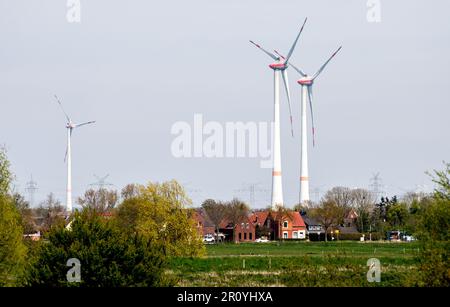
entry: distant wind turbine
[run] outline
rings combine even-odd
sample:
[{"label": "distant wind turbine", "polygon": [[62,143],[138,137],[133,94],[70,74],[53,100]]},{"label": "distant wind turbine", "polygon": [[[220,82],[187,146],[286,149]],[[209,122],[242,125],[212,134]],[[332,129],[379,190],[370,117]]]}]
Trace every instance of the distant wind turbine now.
[{"label": "distant wind turbine", "polygon": [[73,129],[86,125],[95,123],[95,121],[91,121],[78,124],[73,123],[72,121],[65,111],[58,97],[55,94],[55,98],[59,105],[67,120],[66,128],[67,130],[67,146],[64,161],[67,162],[67,179],[66,202],[66,211],[69,216],[72,211],[72,180],[71,176],[72,172],[71,159],[71,138]]}]

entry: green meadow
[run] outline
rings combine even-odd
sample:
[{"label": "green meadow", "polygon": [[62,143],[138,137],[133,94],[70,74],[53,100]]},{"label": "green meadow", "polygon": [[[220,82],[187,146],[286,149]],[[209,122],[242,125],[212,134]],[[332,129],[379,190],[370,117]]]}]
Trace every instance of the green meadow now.
[{"label": "green meadow", "polygon": [[[207,245],[207,256],[196,258],[180,257],[170,259],[169,268],[167,274],[176,280],[178,286],[252,286],[256,287],[265,286],[407,286],[411,284],[418,264],[419,247],[417,243],[356,242],[349,240],[339,242],[282,242],[231,244]],[[380,260],[381,266],[381,282],[367,282],[367,273],[369,269],[366,262],[371,258],[376,258]]]}]

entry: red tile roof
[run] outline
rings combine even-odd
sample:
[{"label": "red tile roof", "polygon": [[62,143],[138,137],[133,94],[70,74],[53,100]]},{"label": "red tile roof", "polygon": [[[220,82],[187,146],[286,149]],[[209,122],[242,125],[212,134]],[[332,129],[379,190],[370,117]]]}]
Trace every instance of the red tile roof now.
[{"label": "red tile roof", "polygon": [[299,212],[293,212],[292,215],[293,223],[293,227],[306,227],[306,226]]},{"label": "red tile roof", "polygon": [[253,213],[252,221],[253,223],[257,223],[264,224],[268,216],[269,212],[267,211],[258,211]]}]

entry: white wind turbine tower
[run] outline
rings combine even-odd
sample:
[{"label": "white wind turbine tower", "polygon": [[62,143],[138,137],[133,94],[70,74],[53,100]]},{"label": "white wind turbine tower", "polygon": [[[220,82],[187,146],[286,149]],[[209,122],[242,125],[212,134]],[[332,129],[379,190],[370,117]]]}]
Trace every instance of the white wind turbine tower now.
[{"label": "white wind turbine tower", "polygon": [[290,115],[291,129],[291,133],[293,137],[292,118],[288,77],[286,69],[288,68],[288,62],[293,52],[307,20],[306,18],[286,58],[283,58],[268,51],[263,48],[258,44],[250,40],[250,42],[276,61],[268,66],[274,71],[274,121],[273,152],[272,186],[272,193],[271,204],[274,209],[279,206],[283,206],[283,199],[281,165],[280,123],[280,74],[281,74],[287,95]]},{"label": "white wind turbine tower", "polygon": [[71,157],[71,137],[73,129],[86,125],[90,124],[95,123],[95,121],[91,121],[78,124],[73,123],[72,121],[65,111],[60,101],[56,95],[55,96],[57,101],[68,122],[67,122],[66,126],[67,130],[67,145],[65,157],[64,161],[67,161],[67,179],[66,202],[66,212],[69,216],[72,211],[72,179],[71,172],[72,174]]},{"label": "white wind turbine tower", "polygon": [[313,92],[312,88],[315,80],[322,72],[335,55],[341,50],[342,46],[341,45],[313,76],[309,76],[300,69],[290,63],[290,65],[303,77],[296,82],[302,86],[301,117],[301,154],[300,187],[300,204],[305,204],[310,201],[309,184],[308,160],[307,151],[307,115],[306,117],[307,101],[309,97],[309,103],[311,114],[313,145],[315,144],[315,137],[314,139],[315,132],[312,103],[313,105]]}]

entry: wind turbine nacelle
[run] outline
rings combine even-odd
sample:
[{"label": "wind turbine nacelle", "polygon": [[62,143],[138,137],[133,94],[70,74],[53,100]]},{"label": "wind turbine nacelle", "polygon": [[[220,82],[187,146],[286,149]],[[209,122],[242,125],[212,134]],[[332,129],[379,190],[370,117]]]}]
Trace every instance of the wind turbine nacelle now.
[{"label": "wind turbine nacelle", "polygon": [[287,68],[285,64],[283,63],[272,63],[274,64],[270,64],[269,67],[274,70],[285,70]]},{"label": "wind turbine nacelle", "polygon": [[313,83],[313,79],[309,78],[304,78],[306,79],[301,79],[297,81],[298,84],[303,85],[312,85]]}]

